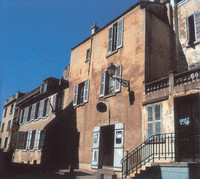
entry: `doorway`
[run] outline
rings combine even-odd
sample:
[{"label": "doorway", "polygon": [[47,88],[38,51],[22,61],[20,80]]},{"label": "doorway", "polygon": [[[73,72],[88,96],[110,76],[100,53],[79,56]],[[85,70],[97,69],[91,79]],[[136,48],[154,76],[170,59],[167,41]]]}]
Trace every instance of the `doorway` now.
[{"label": "doorway", "polygon": [[113,166],[114,152],[114,125],[110,125],[108,126],[102,126],[101,129],[100,146],[100,156],[99,154],[100,160],[100,167],[102,168],[104,166]]},{"label": "doorway", "polygon": [[192,161],[198,161],[200,157],[199,143],[200,141],[200,120],[199,115],[200,117],[199,106],[200,108],[199,101],[199,94],[192,94],[194,95],[190,95],[182,97],[175,98],[174,104],[175,110],[174,108],[175,114],[175,122],[176,142],[176,160],[179,161],[189,162]]}]

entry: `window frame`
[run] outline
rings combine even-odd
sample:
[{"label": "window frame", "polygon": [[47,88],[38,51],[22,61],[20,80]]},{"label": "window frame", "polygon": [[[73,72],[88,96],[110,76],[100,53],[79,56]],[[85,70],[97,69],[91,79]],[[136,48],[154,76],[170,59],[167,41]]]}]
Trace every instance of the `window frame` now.
[{"label": "window frame", "polygon": [[4,117],[5,118],[7,114],[7,106],[4,110],[3,118]]},{"label": "window frame", "polygon": [[[121,18],[110,26],[109,25],[108,31],[107,52],[107,54],[110,54],[123,47],[123,43],[124,29],[124,20],[125,19]],[[116,29],[116,34],[114,30],[114,29]],[[120,23],[121,25],[121,30],[120,27]]]},{"label": "window frame", "polygon": [[[162,126],[162,121],[163,123],[162,116],[162,104],[160,103],[156,104],[154,104],[147,107],[147,126],[146,138],[148,139],[153,135],[154,135],[158,134],[156,132],[156,123],[158,123],[159,121],[160,125],[160,133],[161,135],[163,131]],[[161,119],[157,120],[156,119],[156,115],[155,110],[156,106],[159,106],[160,110],[159,111],[160,116],[158,117]],[[153,128],[152,135],[150,135],[149,137],[149,126],[148,126],[149,124],[153,124],[152,127]],[[152,116],[151,114],[152,119],[153,120],[149,121],[149,108],[152,108]]]},{"label": "window frame", "polygon": [[[89,98],[90,84],[90,79],[88,79],[78,84],[75,84],[74,89],[73,104],[73,106],[84,105],[84,104],[89,102]],[[82,100],[80,103],[80,87],[83,88],[83,95]]]},{"label": "window frame", "polygon": [[[121,85],[118,80],[114,79],[113,78],[114,84],[114,93],[108,93],[109,83],[108,84],[109,79],[108,79],[109,77],[107,73],[107,71],[104,71],[100,73],[100,82],[99,93],[99,97],[105,97],[103,96],[107,97],[105,96],[115,95],[116,93],[121,92]],[[121,64],[116,66],[117,68],[115,72],[115,73],[114,77],[119,78],[123,79],[122,78],[122,66]],[[116,73],[120,72],[119,73],[119,74]]]}]

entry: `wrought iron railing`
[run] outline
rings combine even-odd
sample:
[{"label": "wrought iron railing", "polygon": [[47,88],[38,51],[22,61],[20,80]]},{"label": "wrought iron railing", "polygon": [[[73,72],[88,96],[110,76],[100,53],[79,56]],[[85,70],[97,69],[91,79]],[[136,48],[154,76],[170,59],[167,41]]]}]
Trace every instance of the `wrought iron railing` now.
[{"label": "wrought iron railing", "polygon": [[146,84],[145,87],[145,94],[146,94],[157,91],[165,89],[169,87],[169,78],[167,77],[168,78],[164,78],[151,82]]},{"label": "wrought iron railing", "polygon": [[174,75],[174,85],[176,86],[184,84],[195,81],[200,80],[200,68],[192,70],[177,74]]},{"label": "wrought iron railing", "polygon": [[170,159],[171,160],[175,160],[175,137],[174,133],[171,133],[167,134],[160,134],[154,135],[145,141],[140,145],[132,151],[127,154],[121,161],[122,165],[122,178],[125,178],[134,172],[137,173],[140,168],[148,163],[152,161],[153,162],[156,160],[166,160]]}]

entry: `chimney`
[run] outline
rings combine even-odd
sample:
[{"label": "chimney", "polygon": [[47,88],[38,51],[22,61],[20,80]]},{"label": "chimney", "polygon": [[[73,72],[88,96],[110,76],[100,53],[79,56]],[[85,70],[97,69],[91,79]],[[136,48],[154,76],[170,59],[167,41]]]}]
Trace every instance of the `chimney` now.
[{"label": "chimney", "polygon": [[94,24],[91,28],[91,35],[92,35],[96,32],[97,32],[99,28],[100,27],[96,26],[96,22],[94,22]]}]

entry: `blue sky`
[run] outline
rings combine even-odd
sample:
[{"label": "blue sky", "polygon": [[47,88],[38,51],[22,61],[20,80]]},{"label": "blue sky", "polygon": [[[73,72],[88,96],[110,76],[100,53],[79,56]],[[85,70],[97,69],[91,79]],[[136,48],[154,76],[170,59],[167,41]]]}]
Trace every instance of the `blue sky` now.
[{"label": "blue sky", "polygon": [[44,79],[51,76],[61,78],[64,67],[70,62],[70,52],[72,48],[90,35],[90,29],[94,22],[97,21],[97,26],[102,27],[131,6],[137,1],[135,0],[85,0],[6,0],[0,0],[0,83],[0,116],[2,116],[4,101],[14,94],[18,91],[25,92],[32,90],[41,84]]}]

